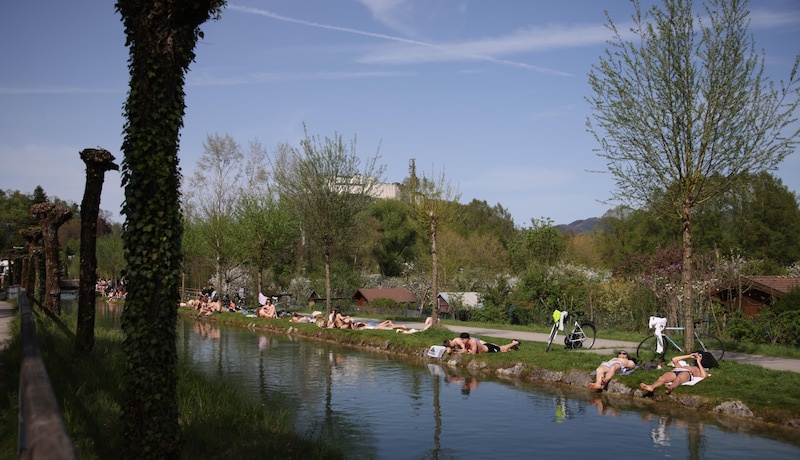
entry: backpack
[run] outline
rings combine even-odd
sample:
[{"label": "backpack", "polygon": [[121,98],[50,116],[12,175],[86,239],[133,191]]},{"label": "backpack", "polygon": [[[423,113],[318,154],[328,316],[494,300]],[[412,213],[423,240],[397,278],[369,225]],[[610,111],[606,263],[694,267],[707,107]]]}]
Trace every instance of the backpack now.
[{"label": "backpack", "polygon": [[709,369],[711,368],[715,368],[719,367],[719,364],[715,357],[709,352],[703,351],[697,351],[696,353],[700,354],[701,358],[702,366]]}]

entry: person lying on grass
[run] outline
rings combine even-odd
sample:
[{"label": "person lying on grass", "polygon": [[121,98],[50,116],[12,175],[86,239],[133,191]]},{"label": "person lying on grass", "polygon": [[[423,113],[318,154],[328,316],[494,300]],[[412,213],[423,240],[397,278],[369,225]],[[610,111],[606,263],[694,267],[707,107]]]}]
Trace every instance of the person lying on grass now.
[{"label": "person lying on grass", "polygon": [[602,390],[617,372],[623,372],[623,370],[633,370],[636,366],[635,362],[630,359],[626,350],[620,350],[617,354],[617,356],[607,361],[601,363],[596,370],[596,381],[589,384],[589,389]]},{"label": "person lying on grass", "polygon": [[[640,388],[648,393],[654,393],[655,389],[663,385],[667,385],[665,392],[668,396],[677,387],[687,382],[707,377],[708,375],[702,364],[702,355],[698,353],[693,353],[688,355],[677,356],[672,359],[674,369],[660,376],[653,384],[649,385],[641,382]],[[697,364],[693,366],[688,364],[684,359],[694,359]]]}]

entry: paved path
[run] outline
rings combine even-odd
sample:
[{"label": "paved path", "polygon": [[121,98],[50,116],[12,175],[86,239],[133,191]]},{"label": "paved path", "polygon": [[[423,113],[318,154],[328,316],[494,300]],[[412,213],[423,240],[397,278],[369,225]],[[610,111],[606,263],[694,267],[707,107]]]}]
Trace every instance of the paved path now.
[{"label": "paved path", "polygon": [[10,323],[16,313],[13,304],[6,301],[0,301],[0,351],[4,350],[10,340]]},{"label": "paved path", "polygon": [[[524,346],[525,341],[547,342],[549,334],[541,333],[469,327],[447,324],[447,328],[457,333],[466,332],[479,337],[483,336],[494,337],[509,340],[516,339],[522,341]],[[723,359],[757,365],[770,369],[790,371],[800,373],[800,360],[771,357],[726,351]],[[591,352],[608,355],[613,355],[613,350],[624,349],[633,354],[635,353],[638,343],[597,338],[592,349],[588,350],[583,350],[579,352]],[[421,329],[424,324],[416,322],[392,321],[397,325],[401,325]],[[556,339],[563,347],[563,333],[559,331],[559,335]],[[506,342],[499,342],[500,346]]]}]

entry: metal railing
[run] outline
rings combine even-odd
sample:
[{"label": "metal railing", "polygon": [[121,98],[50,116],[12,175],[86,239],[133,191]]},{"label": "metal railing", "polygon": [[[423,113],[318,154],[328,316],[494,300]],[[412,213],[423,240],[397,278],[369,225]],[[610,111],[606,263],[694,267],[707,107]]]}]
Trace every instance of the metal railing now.
[{"label": "metal railing", "polygon": [[19,394],[19,432],[18,455],[20,459],[77,459],[73,443],[68,434],[39,349],[36,334],[36,327],[26,290],[19,290],[17,298],[20,311],[20,334],[21,344]]}]

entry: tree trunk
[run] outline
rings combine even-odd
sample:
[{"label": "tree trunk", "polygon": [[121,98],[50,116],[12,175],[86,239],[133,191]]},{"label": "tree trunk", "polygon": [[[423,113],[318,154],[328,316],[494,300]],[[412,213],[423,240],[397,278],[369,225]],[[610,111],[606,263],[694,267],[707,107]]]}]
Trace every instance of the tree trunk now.
[{"label": "tree trunk", "polygon": [[129,56],[130,88],[125,106],[122,179],[125,189],[125,200],[122,211],[126,219],[123,235],[129,285],[120,325],[124,334],[123,351],[126,357],[122,444],[120,456],[124,458],[180,458],[180,440],[177,362],[177,315],[182,254],[183,218],[180,208],[181,182],[178,153],[179,139],[185,108],[184,80],[190,64],[195,59],[194,48],[202,33],[198,26],[218,13],[224,2],[220,0],[166,0],[155,2],[136,0],[118,0],[115,5],[124,25]]},{"label": "tree trunk", "polygon": [[87,352],[93,350],[94,340],[95,312],[95,293],[97,262],[96,250],[97,242],[97,222],[105,171],[118,170],[118,166],[113,162],[115,158],[105,149],[85,149],[79,153],[86,166],[86,187],[81,206],[80,280],[79,284],[78,315],[76,330],[76,348],[80,351]]},{"label": "tree trunk", "polygon": [[432,267],[432,281],[431,285],[432,307],[431,317],[434,324],[438,324],[439,320],[438,281],[438,262],[437,239],[437,219],[435,216],[431,216],[430,223],[431,245]]},{"label": "tree trunk", "polygon": [[46,278],[45,282],[46,290],[44,305],[45,311],[54,315],[60,314],[60,297],[61,291],[59,283],[60,277],[60,267],[58,233],[58,228],[72,217],[72,213],[68,208],[48,202],[31,205],[31,214],[38,222],[41,228],[44,245],[46,272]]},{"label": "tree trunk", "polygon": [[324,254],[325,262],[325,281],[326,303],[326,310],[329,316],[332,311],[331,300],[331,282],[330,259],[330,253],[327,249]]},{"label": "tree trunk", "polygon": [[685,332],[684,343],[684,350],[687,354],[693,352],[694,342],[693,292],[693,255],[691,225],[692,204],[685,201],[682,219],[683,227],[683,243],[684,249],[682,273],[683,288],[682,305],[683,311]]}]

